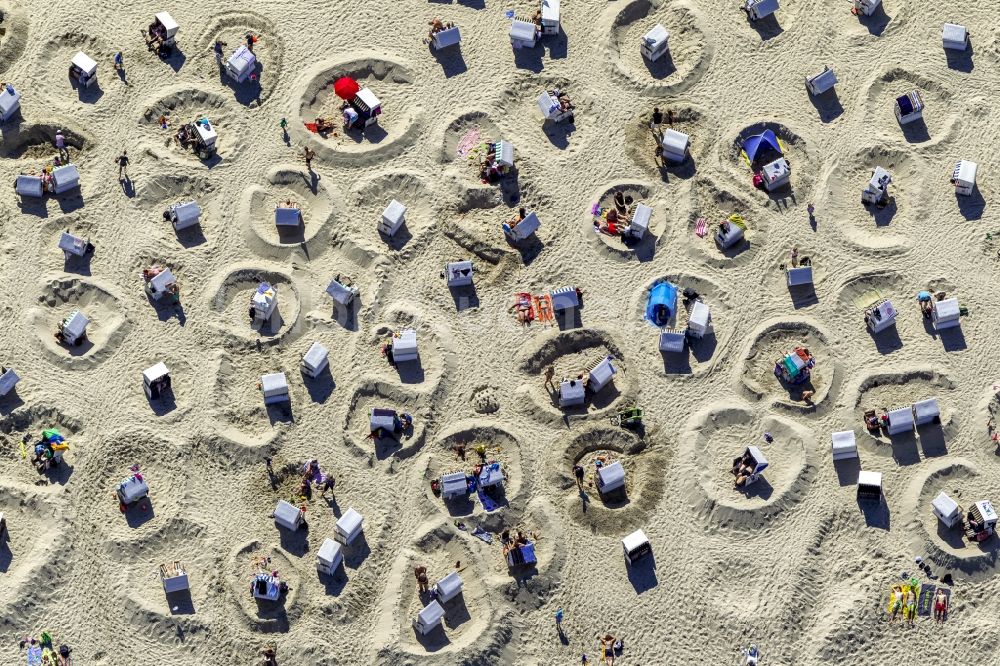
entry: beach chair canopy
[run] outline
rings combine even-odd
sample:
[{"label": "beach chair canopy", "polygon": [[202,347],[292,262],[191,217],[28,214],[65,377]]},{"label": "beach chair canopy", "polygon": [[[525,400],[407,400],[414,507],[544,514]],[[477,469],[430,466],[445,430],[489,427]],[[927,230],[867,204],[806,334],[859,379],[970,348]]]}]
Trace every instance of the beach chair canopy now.
[{"label": "beach chair canopy", "polygon": [[20,108],[21,93],[8,84],[0,90],[0,120],[6,121],[11,118],[16,111]]},{"label": "beach chair canopy", "polygon": [[689,314],[688,325],[688,329],[696,333],[702,333],[706,332],[709,326],[711,320],[710,307],[701,301],[695,301]]},{"label": "beach chair canopy", "polygon": [[504,227],[504,233],[515,240],[524,240],[540,228],[540,221],[535,212],[531,212],[513,228],[505,224]]},{"label": "beach chair canopy", "polygon": [[882,300],[869,308],[867,312],[880,321],[887,319],[893,319],[897,316],[897,312],[890,300]]},{"label": "beach chair canopy", "polygon": [[148,495],[149,487],[142,477],[138,475],[131,475],[120,482],[117,492],[120,501],[125,504],[133,504]]},{"label": "beach chair canopy", "polygon": [[318,372],[328,365],[328,349],[318,341],[314,341],[301,360],[303,366],[313,372]]},{"label": "beach chair canopy", "polygon": [[625,480],[625,473],[623,465],[620,461],[616,461],[598,468],[596,473],[598,486],[602,492],[607,492],[624,486]]},{"label": "beach chair canopy", "polygon": [[351,507],[336,521],[336,532],[345,539],[348,544],[362,531],[363,525],[363,518],[361,514]]},{"label": "beach chair canopy", "polygon": [[350,304],[358,293],[355,288],[346,286],[336,280],[332,280],[325,291],[340,305],[346,306]]},{"label": "beach chair canopy", "polygon": [[663,44],[667,42],[669,35],[667,30],[662,24],[657,24],[643,36],[642,41],[646,49],[650,52],[655,52],[659,50]]},{"label": "beach chair canopy", "polygon": [[142,375],[145,383],[149,385],[156,381],[165,377],[170,373],[165,363],[160,362],[143,371]]},{"label": "beach chair canopy", "polygon": [[172,285],[176,284],[176,280],[169,269],[163,269],[148,282],[150,289],[153,293],[160,292],[164,292]]},{"label": "beach chair canopy", "polygon": [[508,167],[512,167],[514,163],[514,148],[511,142],[503,140],[501,140],[497,143],[496,152],[496,162],[502,166]]},{"label": "beach chair canopy", "polygon": [[445,615],[445,611],[437,600],[433,600],[419,612],[414,624],[418,631],[423,634],[427,633],[438,626]]},{"label": "beach chair canopy", "polygon": [[612,356],[607,356],[592,368],[589,372],[587,386],[593,392],[597,392],[604,388],[611,380],[616,372],[616,370],[612,364]]},{"label": "beach chair canopy", "polygon": [[630,559],[634,559],[639,556],[651,550],[650,542],[642,529],[640,529],[626,536],[622,540],[623,550]]},{"label": "beach chair canopy", "polygon": [[560,0],[542,0],[541,5],[541,20],[543,26],[558,26],[560,21]]},{"label": "beach chair canopy", "polygon": [[865,487],[871,489],[877,489],[881,492],[882,482],[882,474],[878,472],[864,471],[859,471],[857,485],[860,487]]},{"label": "beach chair canopy", "polygon": [[942,490],[932,501],[932,508],[935,513],[944,520],[949,519],[959,514],[959,505]]},{"label": "beach chair canopy", "polygon": [[302,521],[302,512],[300,508],[284,500],[279,500],[274,511],[274,522],[280,526],[293,531],[299,528]]},{"label": "beach chair canopy", "polygon": [[811,266],[788,268],[787,271],[787,282],[789,286],[799,286],[813,284],[813,275]]},{"label": "beach chair canopy", "polygon": [[397,412],[393,409],[381,408],[373,408],[370,412],[370,431],[374,432],[379,429],[386,430],[390,432],[394,431],[398,422]]},{"label": "beach chair canopy", "polygon": [[645,312],[645,318],[658,327],[663,327],[673,320],[676,314],[677,292],[677,287],[668,281],[662,281],[655,284],[650,290]]},{"label": "beach chair canopy", "polygon": [[516,40],[520,42],[534,43],[536,39],[536,28],[534,24],[528,21],[517,19],[512,20],[509,34],[512,41]]},{"label": "beach chair canopy", "polygon": [[807,84],[810,92],[817,95],[825,92],[833,88],[838,81],[834,72],[830,67],[825,67],[823,71],[807,78]]},{"label": "beach chair canopy", "polygon": [[951,178],[955,181],[956,185],[960,185],[970,187],[976,183],[976,179],[978,168],[978,164],[967,160],[960,160],[956,165],[953,171]]},{"label": "beach chair canopy", "polygon": [[629,234],[642,239],[648,229],[653,210],[649,205],[641,204],[637,204],[628,227]]},{"label": "beach chair canopy", "polygon": [[67,319],[63,321],[62,327],[62,331],[67,338],[76,339],[85,334],[86,328],[90,321],[81,311],[77,310],[72,313]]},{"label": "beach chair canopy", "polygon": [[441,475],[441,491],[445,499],[452,497],[466,494],[468,490],[468,486],[465,472],[456,472],[452,473]]},{"label": "beach chair canopy", "polygon": [[904,95],[896,98],[895,102],[900,115],[905,116],[916,113],[921,112],[923,108],[923,104],[922,99],[918,91],[912,91]]},{"label": "beach chair canopy", "polygon": [[765,456],[759,448],[755,446],[751,446],[746,448],[746,452],[750,455],[755,462],[754,474],[758,474],[764,471],[768,467],[769,463]]},{"label": "beach chair canopy", "polygon": [[472,284],[473,278],[473,261],[459,261],[446,264],[446,279],[449,286],[460,286]]},{"label": "beach chair canopy", "polygon": [[769,191],[777,188],[787,183],[790,178],[790,170],[788,161],[782,157],[775,160],[764,165],[762,169],[762,174],[764,185]]},{"label": "beach chair canopy", "polygon": [[92,76],[96,73],[97,63],[91,58],[82,52],[78,52],[71,60],[72,65],[79,69],[87,76]]},{"label": "beach chair canopy", "polygon": [[172,205],[169,209],[171,219],[178,228],[183,228],[197,223],[200,217],[201,210],[196,200]]},{"label": "beach chair canopy", "polygon": [[52,179],[53,191],[58,194],[79,187],[80,181],[79,173],[75,165],[70,164],[54,169],[51,174]]},{"label": "beach chair canopy", "polygon": [[417,337],[415,329],[403,329],[399,335],[392,338],[392,349],[394,357],[401,355],[403,356],[417,354]]},{"label": "beach chair canopy", "polygon": [[887,411],[888,429],[889,434],[895,434],[913,429],[914,421],[912,406],[895,408]]},{"label": "beach chair canopy", "polygon": [[237,80],[241,81],[251,73],[253,72],[256,66],[256,55],[245,45],[241,45],[235,51],[228,60],[226,65],[227,69]]},{"label": "beach chair canopy", "polygon": [[4,396],[10,392],[18,382],[20,378],[13,369],[7,369],[0,377],[0,396]]},{"label": "beach chair canopy", "polygon": [[752,164],[761,164],[770,162],[784,155],[777,138],[772,130],[765,130],[763,133],[749,137],[743,143],[743,151]]},{"label": "beach chair canopy", "polygon": [[278,206],[275,210],[275,224],[278,226],[299,226],[302,220],[301,211],[299,208]]},{"label": "beach chair canopy", "polygon": [[333,572],[343,560],[342,545],[338,542],[330,538],[326,538],[321,545],[317,553],[317,568],[324,573],[332,574]]},{"label": "beach chair canopy", "polygon": [[998,515],[991,502],[987,500],[975,502],[974,511],[978,513],[982,523],[983,522],[988,526],[992,527],[997,523]]},{"label": "beach chair canopy", "polygon": [[359,90],[355,96],[355,100],[359,101],[365,107],[367,107],[366,111],[372,114],[380,109],[380,101],[370,89],[366,87]]},{"label": "beach chair canopy", "polygon": [[966,50],[968,43],[968,32],[966,27],[958,24],[948,23],[944,23],[942,30],[942,38],[944,48],[959,50]]},{"label": "beach chair canopy", "polygon": [[682,331],[669,329],[661,331],[659,338],[659,350],[674,353],[680,353],[684,351],[686,340],[686,334]]},{"label": "beach chair canopy", "polygon": [[930,423],[940,416],[940,408],[936,398],[930,398],[913,403],[912,407],[915,423],[919,425]]},{"label": "beach chair canopy", "polygon": [[266,374],[261,377],[261,384],[263,393],[265,397],[284,395],[288,393],[288,386],[286,377],[284,372]]},{"label": "beach chair canopy", "polygon": [[832,455],[834,461],[849,458],[858,458],[855,432],[851,430],[832,433]]},{"label": "beach chair canopy", "polygon": [[537,105],[544,118],[548,119],[560,111],[560,105],[558,100],[547,91],[543,91],[537,99]]},{"label": "beach chair canopy", "polygon": [[434,47],[440,49],[445,48],[459,44],[461,41],[461,36],[458,26],[436,32],[433,37]]},{"label": "beach chair canopy", "polygon": [[951,298],[933,302],[934,313],[937,320],[959,319],[960,313],[960,305],[957,297]]},{"label": "beach chair canopy", "polygon": [[570,286],[552,290],[550,293],[553,309],[557,311],[578,308],[580,304],[579,297],[576,287]]},{"label": "beach chair canopy", "polygon": [[215,144],[217,137],[217,133],[207,119],[200,119],[194,126],[197,134],[201,143],[206,146],[211,146]]},{"label": "beach chair canopy", "polygon": [[155,14],[155,18],[164,28],[166,37],[170,38],[175,36],[179,28],[178,24],[176,22],[168,12],[160,12]]},{"label": "beach chair canopy", "polygon": [[21,174],[16,177],[15,184],[15,191],[19,196],[26,197],[42,198],[44,194],[44,187],[42,178],[34,175]]},{"label": "beach chair canopy", "polygon": [[753,13],[756,17],[761,18],[765,17],[775,12],[779,9],[779,4],[778,0],[746,0],[745,3],[746,8]]},{"label": "beach chair canopy", "polygon": [[189,580],[188,575],[180,561],[169,564],[161,564],[160,569],[160,575],[165,594],[169,594],[189,589]]},{"label": "beach chair canopy", "polygon": [[435,586],[438,596],[438,601],[442,602],[446,602],[453,598],[460,593],[463,586],[463,582],[457,571],[453,571],[437,582]]},{"label": "beach chair canopy", "polygon": [[482,468],[478,480],[480,487],[488,487],[501,484],[504,479],[502,470],[499,462],[494,462],[484,465]]},{"label": "beach chair canopy", "polygon": [[81,257],[85,255],[87,246],[87,240],[66,232],[62,232],[58,243],[58,247],[65,252],[71,254]]},{"label": "beach chair canopy", "polygon": [[264,572],[255,574],[251,587],[253,597],[272,601],[276,601],[280,596],[280,580],[277,576],[272,576]]},{"label": "beach chair canopy", "polygon": [[572,379],[574,380],[565,380],[560,383],[559,396],[559,402],[560,406],[571,406],[585,403],[585,387],[583,381]]},{"label": "beach chair canopy", "polygon": [[689,145],[689,135],[672,129],[664,131],[661,143],[665,153],[675,156],[683,156],[687,154]]}]

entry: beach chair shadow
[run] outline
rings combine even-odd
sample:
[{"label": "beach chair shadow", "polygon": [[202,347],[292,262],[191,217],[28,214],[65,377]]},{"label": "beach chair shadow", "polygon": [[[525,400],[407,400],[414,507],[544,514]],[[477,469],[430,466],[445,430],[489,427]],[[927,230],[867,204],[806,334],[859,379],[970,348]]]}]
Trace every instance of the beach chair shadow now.
[{"label": "beach chair shadow", "polygon": [[544,68],[543,61],[544,49],[540,43],[531,48],[527,48],[513,49],[515,68],[527,70],[537,74],[541,72]]},{"label": "beach chair shadow", "polygon": [[965,51],[958,51],[951,49],[945,49],[945,53],[948,67],[950,69],[967,73],[971,72],[974,68],[973,58],[974,52],[971,36],[968,39],[968,44]]},{"label": "beach chair shadow", "polygon": [[861,465],[859,457],[854,457],[833,461],[834,467],[837,476],[839,485],[842,487],[855,485],[858,480],[858,475],[861,470]]},{"label": "beach chair shadow", "polygon": [[475,504],[472,500],[470,495],[466,494],[459,497],[454,497],[443,501],[448,514],[453,517],[463,517],[471,515],[475,509]]},{"label": "beach chair shadow", "polygon": [[741,488],[738,488],[747,499],[758,498],[767,501],[773,494],[773,488],[766,478],[760,477],[757,481],[749,485],[745,485]]},{"label": "beach chair shadow", "polygon": [[449,629],[454,629],[471,620],[471,615],[465,601],[463,592],[459,591],[457,595],[444,604],[445,614],[444,623]]},{"label": "beach chair shadow", "polygon": [[62,213],[66,214],[71,213],[83,208],[85,204],[82,194],[78,192],[75,194],[56,197],[56,201]]},{"label": "beach chair shadow", "polygon": [[412,235],[405,222],[399,228],[393,236],[389,236],[379,231],[380,238],[393,250],[398,251],[405,247],[408,242],[414,237]]},{"label": "beach chair shadow", "polygon": [[909,143],[920,143],[928,141],[930,137],[929,131],[923,117],[911,122],[900,126],[905,139]]},{"label": "beach chair shadow", "polygon": [[938,335],[946,352],[952,352],[964,350],[968,347],[961,326],[954,327],[938,331]]},{"label": "beach chair shadow", "polygon": [[718,346],[718,340],[714,330],[700,338],[688,336],[688,348],[690,352],[698,362],[703,363],[709,361],[714,355]]},{"label": "beach chair shadow", "polygon": [[34,216],[40,218],[48,218],[48,212],[45,199],[35,200],[24,198],[20,198],[18,202],[18,207],[22,214]]},{"label": "beach chair shadow", "polygon": [[91,263],[94,253],[90,252],[81,257],[74,255],[69,255],[69,257],[64,259],[64,271],[68,273],[75,273],[81,275],[88,276],[92,275],[91,267]]},{"label": "beach chair shadow", "polygon": [[152,400],[148,400],[149,405],[156,416],[163,416],[175,410],[177,406],[175,398],[171,391],[159,398]]},{"label": "beach chair shadow", "polygon": [[986,201],[979,190],[978,186],[974,187],[971,195],[960,195],[956,194],[956,203],[963,218],[969,221],[981,219],[986,206]]},{"label": "beach chair shadow", "polygon": [[17,393],[16,387],[13,389],[0,399],[0,415],[8,415],[26,403],[22,399]]},{"label": "beach chair shadow", "polygon": [[878,352],[883,355],[887,355],[902,348],[903,343],[895,326],[889,328],[877,333],[873,333],[866,325],[866,328],[875,345]]},{"label": "beach chair shadow", "polygon": [[519,253],[523,265],[528,266],[539,256],[544,246],[541,240],[533,235],[527,239],[516,244],[509,244]]},{"label": "beach chair shadow", "polygon": [[692,155],[687,157],[683,162],[677,163],[668,162],[668,163],[657,166],[662,182],[669,183],[671,176],[684,180],[690,179],[696,175],[697,171],[697,165]]},{"label": "beach chair shadow", "polygon": [[192,597],[189,589],[187,589],[165,594],[166,600],[171,615],[191,615],[195,614],[195,609]]},{"label": "beach chair shadow", "polygon": [[656,61],[652,62],[647,58],[643,57],[642,60],[647,69],[650,76],[658,81],[666,78],[677,71],[672,56],[669,50]]},{"label": "beach chair shadow", "polygon": [[346,330],[350,330],[354,331],[358,330],[358,316],[361,306],[361,301],[360,296],[356,296],[348,306],[344,307],[335,303],[330,317],[339,324]]},{"label": "beach chair shadow", "polygon": [[398,374],[401,383],[406,384],[417,384],[422,383],[425,379],[425,372],[419,357],[416,360],[397,363],[394,366]]},{"label": "beach chair shadow", "polygon": [[70,76],[71,85],[77,89],[79,101],[85,104],[95,104],[103,97],[104,93],[99,81],[95,82],[93,86],[81,86]]},{"label": "beach chair shadow", "polygon": [[[486,8],[486,0],[457,0],[457,4],[477,10]],[[450,4],[452,0],[443,0],[449,4]],[[430,0],[435,2],[442,1],[440,0]]]},{"label": "beach chair shadow", "polygon": [[446,78],[452,78],[468,71],[468,67],[462,54],[460,45],[456,45],[452,47],[443,49],[435,49],[432,44],[429,48],[433,56],[440,66]]},{"label": "beach chair shadow", "polygon": [[274,403],[265,405],[270,425],[273,426],[277,423],[295,423],[293,410],[290,401],[285,401],[280,403]]},{"label": "beach chair shadow", "polygon": [[858,507],[863,514],[866,526],[889,531],[891,522],[891,512],[883,497],[881,497],[877,500],[866,499],[858,498]]},{"label": "beach chair shadow", "polygon": [[128,526],[133,529],[137,529],[149,521],[155,516],[155,512],[153,504],[149,497],[147,496],[134,505],[127,508],[124,514],[125,519]]},{"label": "beach chair shadow", "polygon": [[934,422],[917,426],[917,430],[919,437],[920,447],[925,458],[942,456],[948,453],[944,430],[940,422]]},{"label": "beach chair shadow", "polygon": [[886,206],[867,205],[866,208],[873,220],[878,227],[884,227],[891,223],[897,211],[897,204],[894,196],[890,196]]},{"label": "beach chair shadow", "polygon": [[518,204],[520,200],[520,186],[518,177],[519,173],[516,166],[512,166],[499,183],[499,187],[502,199],[507,206],[514,206]]},{"label": "beach chair shadow", "polygon": [[599,410],[608,407],[621,397],[621,393],[615,383],[610,383],[595,394],[589,394],[587,404]]},{"label": "beach chair shadow", "polygon": [[556,60],[568,58],[568,35],[564,32],[560,26],[558,35],[546,37],[543,41],[543,48],[547,48],[549,59]]},{"label": "beach chair shadow", "polygon": [[[727,258],[732,259],[749,250],[751,245],[748,239],[744,238],[729,248],[719,248],[720,253]],[[719,247],[717,243],[715,247]]]},{"label": "beach chair shadow", "polygon": [[336,383],[330,371],[328,364],[317,377],[303,375],[303,380],[312,402],[318,404],[322,404],[326,402],[336,387]]},{"label": "beach chair shadow", "polygon": [[166,57],[161,57],[161,60],[169,65],[175,73],[179,72],[185,63],[187,59],[186,55],[178,48],[174,46],[170,55]]},{"label": "beach chair shadow", "polygon": [[264,621],[260,623],[254,628],[264,633],[285,633],[289,630],[290,626],[285,605],[285,595],[282,595],[278,600],[274,601],[253,597],[257,607],[257,618]]},{"label": "beach chair shadow", "polygon": [[474,309],[479,307],[480,303],[477,291],[475,285],[461,287],[453,287],[449,289],[457,312],[461,312],[470,309]]},{"label": "beach chair shadow", "polygon": [[841,116],[845,111],[840,101],[835,88],[831,89],[818,95],[806,94],[819,116],[822,123],[829,123]]},{"label": "beach chair shadow", "polygon": [[689,359],[689,353],[687,348],[681,352],[671,352],[659,350],[663,360],[664,374],[692,374],[692,370]]},{"label": "beach chair shadow", "polygon": [[252,80],[248,79],[241,83],[237,82],[230,76],[225,71],[221,66],[219,69],[220,83],[224,86],[229,88],[234,92],[234,97],[238,103],[244,106],[248,106],[255,101],[259,106],[262,89],[260,82],[264,67],[263,63],[258,60],[255,63],[255,70],[256,78]]},{"label": "beach chair shadow", "polygon": [[874,36],[881,36],[888,26],[892,19],[886,13],[883,5],[881,3],[871,15],[866,15],[859,13],[858,18],[859,22]]},{"label": "beach chair shadow", "polygon": [[630,565],[626,565],[628,579],[637,594],[641,594],[657,587],[658,583],[656,572],[655,554],[651,552]]},{"label": "beach chair shadow", "polygon": [[818,304],[819,300],[813,283],[802,285],[789,285],[788,289],[794,309],[800,309]]},{"label": "beach chair shadow", "polygon": [[366,535],[362,532],[351,544],[345,548],[346,552],[344,556],[343,565],[345,568],[358,569],[372,552],[366,538]]},{"label": "beach chair shadow", "polygon": [[184,248],[189,249],[205,243],[207,239],[204,235],[200,225],[186,228],[175,232],[176,237],[178,241]]},{"label": "beach chair shadow", "polygon": [[305,242],[304,224],[300,223],[298,226],[276,225],[280,244],[301,244]]},{"label": "beach chair shadow", "polygon": [[542,127],[543,132],[551,144],[555,147],[561,150],[568,148],[570,136],[575,132],[575,121],[571,120],[567,120],[562,122],[557,122],[545,121]]},{"label": "beach chair shadow", "polygon": [[279,533],[279,541],[282,548],[289,553],[298,557],[304,556],[309,550],[309,543],[308,541],[310,526],[307,521],[303,521],[299,528],[295,530],[289,530],[281,526],[276,526]]},{"label": "beach chair shadow", "polygon": [[890,436],[892,451],[892,456],[896,463],[901,466],[906,466],[919,463],[921,459],[915,434],[912,431]]},{"label": "beach chair shadow", "polygon": [[577,329],[582,328],[581,316],[578,308],[570,308],[563,310],[557,310],[554,315],[558,328],[562,331]]},{"label": "beach chair shadow", "polygon": [[63,342],[60,346],[67,350],[70,355],[74,357],[80,357],[85,355],[93,349],[94,345],[89,338],[85,338],[75,345],[69,345]]},{"label": "beach chair shadow", "polygon": [[944,542],[953,549],[957,550],[961,550],[966,547],[966,540],[963,531],[959,525],[955,525],[951,529],[939,520],[937,520],[937,536]]},{"label": "beach chair shadow", "polygon": [[325,595],[337,597],[341,595],[349,580],[344,569],[344,565],[342,561],[338,566],[334,574],[317,573],[320,581],[323,584]]},{"label": "beach chair shadow", "polygon": [[0,544],[0,573],[7,573],[13,560],[13,554],[9,547],[6,538]]},{"label": "beach chair shadow", "polygon": [[443,625],[440,624],[424,635],[414,627],[413,630],[415,638],[425,651],[433,653],[446,648],[451,642],[443,628]]},{"label": "beach chair shadow", "polygon": [[749,24],[757,33],[762,41],[768,41],[785,32],[779,23],[775,14],[770,15],[761,19],[750,21],[748,17]]}]

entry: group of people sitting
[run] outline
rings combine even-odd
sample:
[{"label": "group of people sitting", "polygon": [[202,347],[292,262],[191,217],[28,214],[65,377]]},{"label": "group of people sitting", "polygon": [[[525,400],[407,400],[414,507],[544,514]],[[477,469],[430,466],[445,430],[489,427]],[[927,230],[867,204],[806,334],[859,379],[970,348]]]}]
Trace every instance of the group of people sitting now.
[{"label": "group of people sitting", "polygon": [[932,295],[930,291],[924,290],[918,293],[917,298],[924,318],[931,318],[934,307],[933,306],[934,300],[940,301],[944,300],[947,296],[946,292],[942,291],[936,293]]},{"label": "group of people sitting", "polygon": [[165,26],[157,19],[155,19],[148,27],[144,36],[146,45],[149,51],[155,51],[159,52],[170,47],[165,44],[167,38]]},{"label": "group of people sitting", "polygon": [[332,132],[336,129],[334,121],[332,120],[321,117],[316,117],[314,123],[316,127],[316,132],[320,134],[326,134]]},{"label": "group of people sitting", "polygon": [[616,236],[622,235],[627,231],[631,218],[629,211],[631,202],[631,197],[627,198],[624,193],[619,191],[614,194],[613,201],[613,206],[610,208],[600,217],[595,216],[594,223],[595,230],[609,235]]},{"label": "group of people sitting", "polygon": [[454,27],[454,23],[450,22],[446,23],[436,17],[429,22],[430,29],[428,35],[428,39],[429,41],[433,40],[435,34]]},{"label": "group of people sitting", "polygon": [[568,111],[574,109],[575,107],[572,102],[567,93],[558,88],[548,92],[550,95],[556,99],[559,104],[561,111]]},{"label": "group of people sitting", "polygon": [[331,474],[325,474],[321,469],[317,459],[311,459],[302,464],[301,471],[301,477],[296,492],[296,497],[303,498],[307,501],[312,500],[312,487],[314,482],[320,490],[320,496],[324,498],[327,492],[332,492],[335,487],[335,477]]},{"label": "group of people sitting", "polygon": [[483,160],[480,164],[479,173],[479,177],[482,182],[491,184],[497,182],[506,173],[506,166],[499,163],[497,156],[499,148],[499,142],[486,143],[486,152]]},{"label": "group of people sitting", "polygon": [[749,477],[753,475],[757,463],[748,450],[741,456],[734,458],[732,470],[734,477],[734,488],[740,488],[745,486]]}]

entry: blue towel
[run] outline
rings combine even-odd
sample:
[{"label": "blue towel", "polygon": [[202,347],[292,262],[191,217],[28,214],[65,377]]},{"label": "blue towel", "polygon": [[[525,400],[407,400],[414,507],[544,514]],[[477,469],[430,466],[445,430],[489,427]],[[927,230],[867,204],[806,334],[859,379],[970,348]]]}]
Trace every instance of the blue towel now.
[{"label": "blue towel", "polygon": [[482,504],[484,509],[488,512],[495,511],[499,506],[491,499],[480,489],[477,494]]},{"label": "blue towel", "polygon": [[493,539],[493,534],[477,526],[472,532],[471,534],[476,537],[482,540],[487,544],[491,544]]}]

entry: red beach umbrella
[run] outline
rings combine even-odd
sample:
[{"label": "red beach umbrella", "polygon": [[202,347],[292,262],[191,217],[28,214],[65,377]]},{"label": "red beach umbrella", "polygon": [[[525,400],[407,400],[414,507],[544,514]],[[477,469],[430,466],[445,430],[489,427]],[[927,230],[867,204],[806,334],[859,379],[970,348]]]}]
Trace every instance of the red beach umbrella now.
[{"label": "red beach umbrella", "polygon": [[353,79],[349,77],[340,77],[333,85],[334,92],[339,97],[345,100],[350,100],[357,94],[360,89],[360,85]]}]

